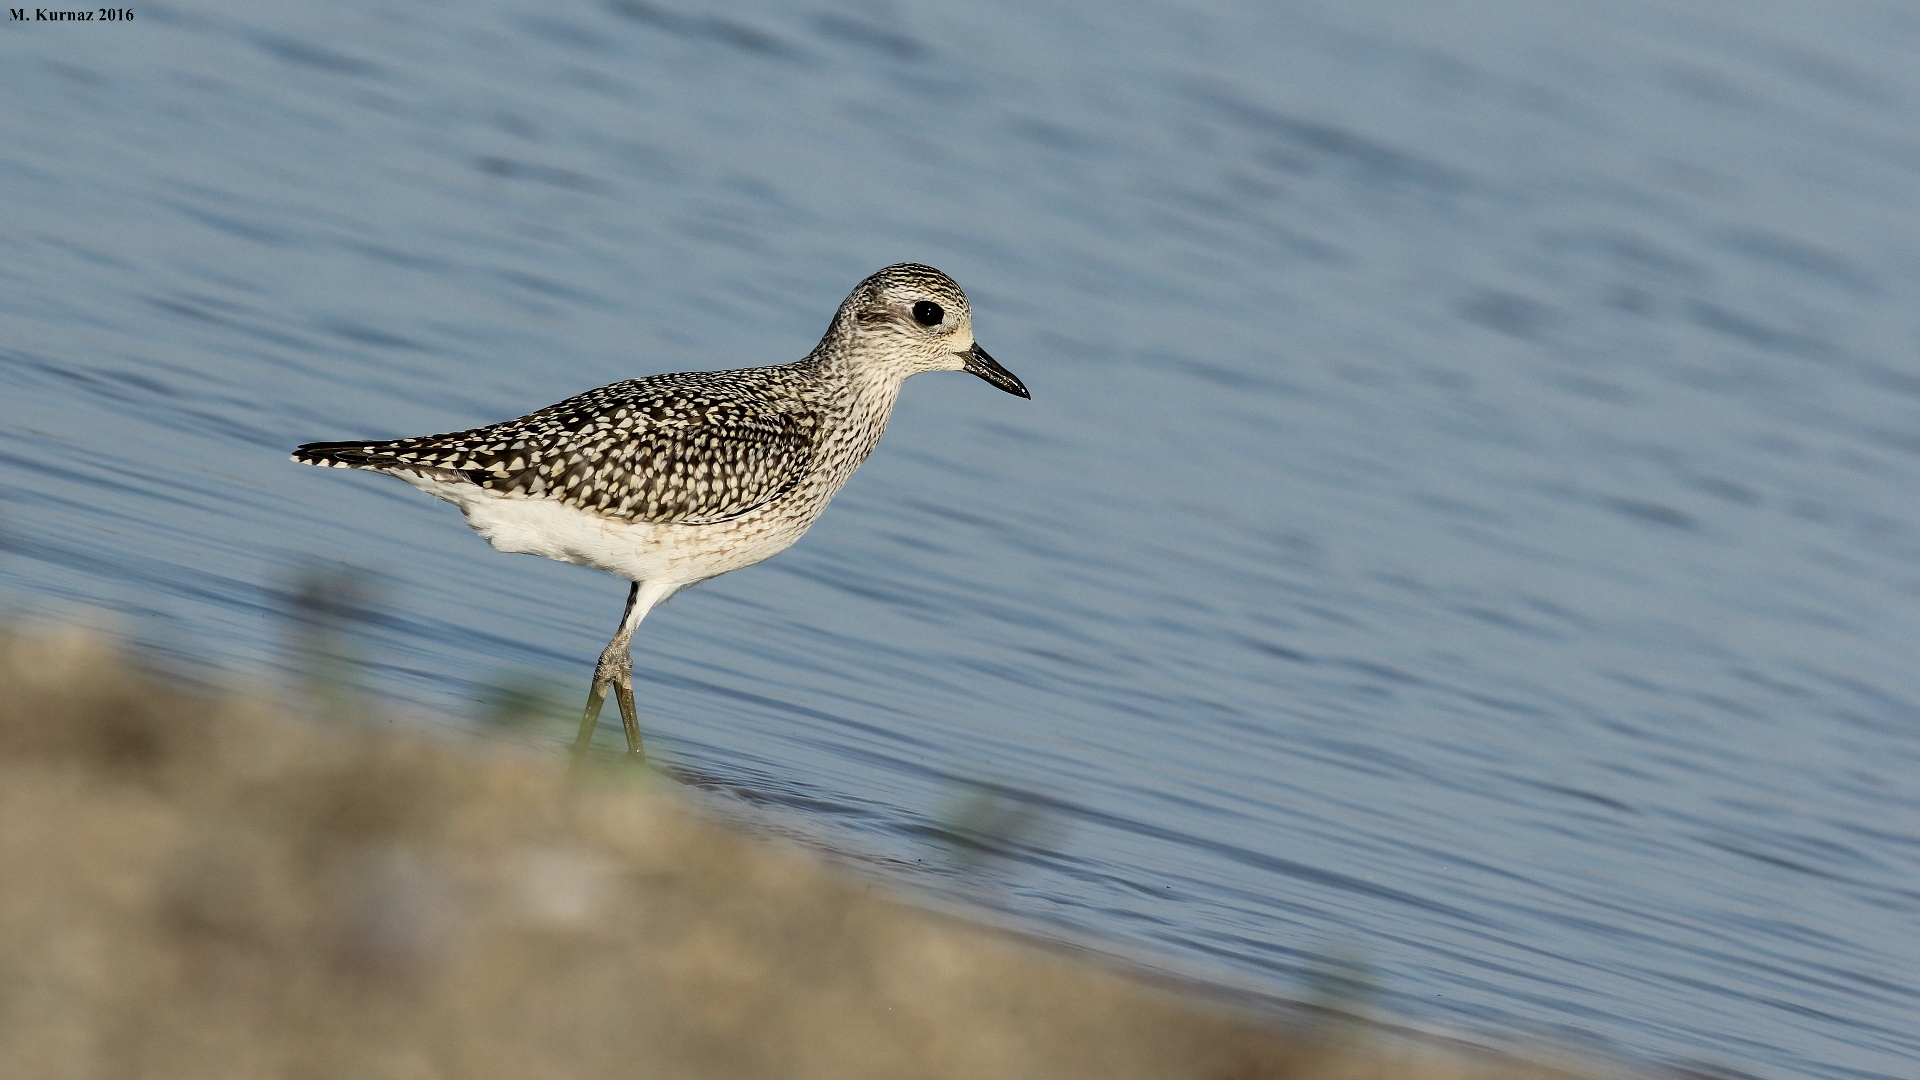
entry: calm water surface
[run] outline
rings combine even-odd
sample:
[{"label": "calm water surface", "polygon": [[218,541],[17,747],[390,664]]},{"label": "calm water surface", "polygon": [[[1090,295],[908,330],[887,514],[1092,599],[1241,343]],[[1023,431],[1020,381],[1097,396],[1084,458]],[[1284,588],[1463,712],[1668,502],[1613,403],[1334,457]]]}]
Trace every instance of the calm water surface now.
[{"label": "calm water surface", "polygon": [[[308,557],[366,568],[381,600],[353,638],[371,684],[395,700],[461,716],[505,672],[547,672],[579,691],[621,608],[621,584],[579,568],[494,554],[447,508],[393,481],[292,467],[285,452],[301,440],[399,436],[493,422],[632,374],[797,359],[860,276],[902,258],[938,264],[972,291],[981,342],[1033,388],[1027,404],[959,375],[915,379],[878,454],[794,551],[686,594],[648,619],[637,651],[655,749],[847,849],[913,866],[935,887],[986,874],[1008,910],[1289,994],[1326,950],[1359,949],[1375,967],[1381,1012],[1423,1024],[1591,1040],[1620,1053],[1783,1077],[1912,1077],[1920,1066],[1920,72],[1920,14],[1903,4],[1143,3],[1121,10],[1019,2],[698,7],[690,0],[134,4],[133,23],[0,23],[0,587],[17,609],[108,608],[151,647],[243,672],[279,664],[285,585]],[[1033,793],[1042,823],[1009,858],[959,872],[930,843],[969,776]]]}]

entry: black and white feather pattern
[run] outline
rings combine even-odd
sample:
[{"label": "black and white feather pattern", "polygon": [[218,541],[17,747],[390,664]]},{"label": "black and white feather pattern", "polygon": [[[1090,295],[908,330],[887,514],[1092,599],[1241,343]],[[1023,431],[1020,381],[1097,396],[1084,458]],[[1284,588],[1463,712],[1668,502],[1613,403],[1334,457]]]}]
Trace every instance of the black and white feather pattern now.
[{"label": "black and white feather pattern", "polygon": [[293,460],[309,464],[417,474],[444,481],[470,483],[498,495],[550,500],[612,519],[631,522],[710,524],[738,517],[783,496],[808,475],[817,447],[826,403],[818,400],[817,378],[801,364],[733,371],[663,374],[616,383],[592,390],[515,420],[470,430],[384,442],[310,443],[296,449]]}]

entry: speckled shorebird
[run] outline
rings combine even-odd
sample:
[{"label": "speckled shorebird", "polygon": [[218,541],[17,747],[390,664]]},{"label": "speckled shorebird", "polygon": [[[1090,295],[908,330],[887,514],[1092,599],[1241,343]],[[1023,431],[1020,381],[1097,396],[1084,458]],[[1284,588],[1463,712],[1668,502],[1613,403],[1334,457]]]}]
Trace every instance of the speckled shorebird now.
[{"label": "speckled shorebird", "polygon": [[610,686],[616,694],[632,759],[645,757],[631,685],[631,637],[648,610],[689,585],[762,561],[797,541],[878,443],[905,378],[929,370],[964,370],[1025,399],[1027,388],[974,342],[967,296],[953,280],[930,266],[902,263],[883,268],[853,289],[813,352],[794,364],[738,370],[654,375],[607,385],[511,421],[463,431],[384,442],[326,442],[299,446],[294,462],[384,472],[460,507],[468,523],[500,552],[532,554],[604,570],[632,582],[621,624],[599,660],[573,753],[586,751]]}]

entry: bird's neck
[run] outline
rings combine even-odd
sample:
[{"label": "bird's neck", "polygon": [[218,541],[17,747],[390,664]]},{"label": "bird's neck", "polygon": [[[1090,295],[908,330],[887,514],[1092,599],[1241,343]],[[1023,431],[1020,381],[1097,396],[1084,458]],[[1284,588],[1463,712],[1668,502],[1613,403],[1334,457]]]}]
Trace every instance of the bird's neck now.
[{"label": "bird's neck", "polygon": [[822,385],[831,388],[830,423],[832,433],[829,437],[857,464],[871,452],[881,437],[899,395],[905,375],[874,365],[854,362],[852,350],[823,348],[807,361],[819,364]]}]

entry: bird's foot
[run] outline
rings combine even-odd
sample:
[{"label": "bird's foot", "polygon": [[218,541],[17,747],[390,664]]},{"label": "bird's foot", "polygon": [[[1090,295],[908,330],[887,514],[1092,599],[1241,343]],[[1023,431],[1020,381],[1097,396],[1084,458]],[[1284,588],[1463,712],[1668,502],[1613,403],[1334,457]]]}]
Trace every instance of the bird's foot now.
[{"label": "bird's foot", "polygon": [[614,693],[620,710],[628,745],[627,757],[636,763],[644,763],[645,754],[632,687],[632,659],[625,636],[615,639],[602,654],[598,662],[591,692],[572,751],[576,764],[586,756],[597,728],[598,718],[610,688]]}]

